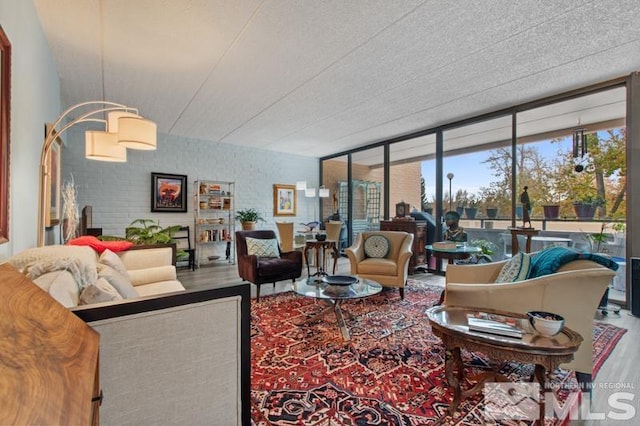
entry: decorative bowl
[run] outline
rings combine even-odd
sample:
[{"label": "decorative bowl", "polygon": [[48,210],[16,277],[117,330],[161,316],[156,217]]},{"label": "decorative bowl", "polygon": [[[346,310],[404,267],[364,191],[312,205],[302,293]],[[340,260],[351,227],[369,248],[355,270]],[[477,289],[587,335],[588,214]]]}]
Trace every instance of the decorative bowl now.
[{"label": "decorative bowl", "polygon": [[319,241],[325,241],[327,237],[327,235],[325,234],[316,234],[316,240]]},{"label": "decorative bowl", "polygon": [[527,313],[531,325],[538,334],[548,337],[556,335],[563,329],[565,321],[563,317],[557,314],[541,311],[531,311]]},{"label": "decorative bowl", "polygon": [[219,221],[216,217],[216,219],[206,219],[206,222],[209,224],[215,224],[219,223]]}]

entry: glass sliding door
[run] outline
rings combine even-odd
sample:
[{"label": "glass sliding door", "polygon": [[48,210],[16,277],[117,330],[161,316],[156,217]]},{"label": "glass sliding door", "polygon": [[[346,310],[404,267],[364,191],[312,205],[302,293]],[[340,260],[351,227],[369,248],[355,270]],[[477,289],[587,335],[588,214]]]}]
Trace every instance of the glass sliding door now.
[{"label": "glass sliding door", "polygon": [[[511,252],[503,235],[512,222],[512,115],[506,115],[446,130],[443,133],[443,213],[451,210],[457,212],[460,217],[459,225],[464,229],[469,243],[481,246],[495,260],[501,259]],[[444,223],[444,217],[439,219]]]},{"label": "glass sliding door", "polygon": [[611,256],[622,266],[610,289],[610,299],[626,302],[625,286],[626,222],[626,87],[619,87],[524,111],[517,115],[518,153],[517,171],[519,192],[527,185],[532,205],[531,215],[534,227],[541,230],[542,239],[532,241],[532,251],[543,249],[551,245],[570,245],[580,250],[601,253]]}]

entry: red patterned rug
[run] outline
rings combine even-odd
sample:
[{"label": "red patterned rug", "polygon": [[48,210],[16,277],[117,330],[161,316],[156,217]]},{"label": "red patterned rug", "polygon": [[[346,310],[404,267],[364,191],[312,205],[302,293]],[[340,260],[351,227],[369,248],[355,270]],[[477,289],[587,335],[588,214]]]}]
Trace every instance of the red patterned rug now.
[{"label": "red patterned rug", "polygon": [[[259,304],[252,300],[251,369],[252,423],[256,425],[427,425],[437,423],[449,425],[472,425],[485,423],[481,393],[462,401],[454,418],[448,416],[447,411],[452,395],[447,389],[444,373],[444,351],[438,338],[433,335],[424,311],[437,301],[442,288],[413,280],[405,291],[405,300],[400,300],[398,290],[390,290],[366,299],[344,303],[342,308],[354,315],[347,321],[352,341],[343,342],[332,313],[326,315],[324,320],[306,325],[301,323],[325,307],[325,303],[288,292],[261,298]],[[594,374],[599,369],[626,330],[608,324],[594,322]],[[511,363],[501,366],[501,373],[514,381],[526,381],[532,372],[532,366]],[[482,354],[463,351],[464,363],[479,372],[493,366]],[[576,389],[574,374],[559,369],[554,373],[554,389]],[[564,401],[569,392],[558,392],[560,402]],[[547,420],[547,424],[561,424],[558,420]]]}]

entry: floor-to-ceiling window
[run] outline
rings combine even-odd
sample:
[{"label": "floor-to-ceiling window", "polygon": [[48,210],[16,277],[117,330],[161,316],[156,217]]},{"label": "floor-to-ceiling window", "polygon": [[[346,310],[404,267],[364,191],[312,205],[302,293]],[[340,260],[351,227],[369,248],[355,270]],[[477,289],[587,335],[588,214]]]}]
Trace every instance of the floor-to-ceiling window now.
[{"label": "floor-to-ceiling window", "polygon": [[[630,240],[625,250],[625,238],[635,232],[626,224],[627,210],[638,204],[627,192],[627,163],[635,164],[627,140],[636,127],[625,128],[627,108],[640,104],[628,77],[508,108],[498,112],[426,129],[344,155],[347,179],[344,192],[348,198],[343,204],[354,208],[346,214],[352,215],[353,223],[363,219],[369,228],[374,230],[376,221],[384,217],[384,208],[393,216],[395,204],[402,200],[419,210],[432,209],[439,225],[446,210],[458,210],[461,215],[461,225],[468,230],[470,240],[481,240],[493,244],[494,260],[510,256],[511,248],[506,227],[522,224],[524,213],[519,197],[526,185],[531,204],[531,225],[542,232],[533,249],[544,248],[549,241],[585,249],[603,251],[610,255],[625,258],[634,251]],[[366,214],[367,199],[358,182],[376,182],[380,179],[380,212]],[[617,277],[619,289],[624,289],[624,278]],[[373,179],[362,177],[362,169],[369,175],[381,176]],[[384,157],[387,148],[389,156],[387,170]],[[624,301],[624,292],[613,295]],[[356,225],[352,237],[361,231]]]},{"label": "floor-to-ceiling window", "polygon": [[382,146],[352,153],[352,180],[351,184],[352,198],[352,219],[351,223],[352,241],[357,234],[365,231],[378,230],[380,222],[384,217],[384,209],[383,204],[385,187],[384,178],[384,150]]}]

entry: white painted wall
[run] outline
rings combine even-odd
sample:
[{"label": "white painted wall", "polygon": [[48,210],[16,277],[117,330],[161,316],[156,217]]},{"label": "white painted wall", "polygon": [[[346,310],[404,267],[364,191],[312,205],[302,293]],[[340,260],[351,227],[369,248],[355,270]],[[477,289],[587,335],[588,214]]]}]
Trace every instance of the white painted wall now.
[{"label": "white painted wall", "polygon": [[[193,208],[194,183],[196,179],[235,181],[236,209],[256,208],[267,221],[259,224],[259,228],[276,230],[275,221],[309,222],[313,219],[314,209],[311,200],[305,199],[302,192],[298,193],[297,217],[273,217],[273,184],[294,184],[299,180],[306,180],[310,186],[318,187],[318,159],[220,143],[178,137],[162,134],[158,134],[158,148],[154,151],[142,151],[128,150],[128,163],[109,163],[86,160],[84,156],[84,137],[82,129],[76,127],[69,131],[64,139],[66,144],[63,153],[63,180],[69,180],[72,173],[78,190],[78,203],[80,210],[86,205],[91,205],[93,210],[93,227],[103,227],[103,234],[123,236],[125,228],[135,219],[150,218],[159,220],[162,227],[176,224],[193,225],[194,221]],[[151,213],[151,176],[152,172],[188,175],[188,213]]]},{"label": "white painted wall", "polygon": [[58,116],[60,107],[59,81],[53,59],[31,0],[0,0],[0,24],[7,35],[12,46],[11,111],[11,142],[9,242],[0,246],[0,262],[23,249],[36,245],[38,182],[38,168],[40,157],[40,151],[44,138],[44,123],[53,121]]}]

